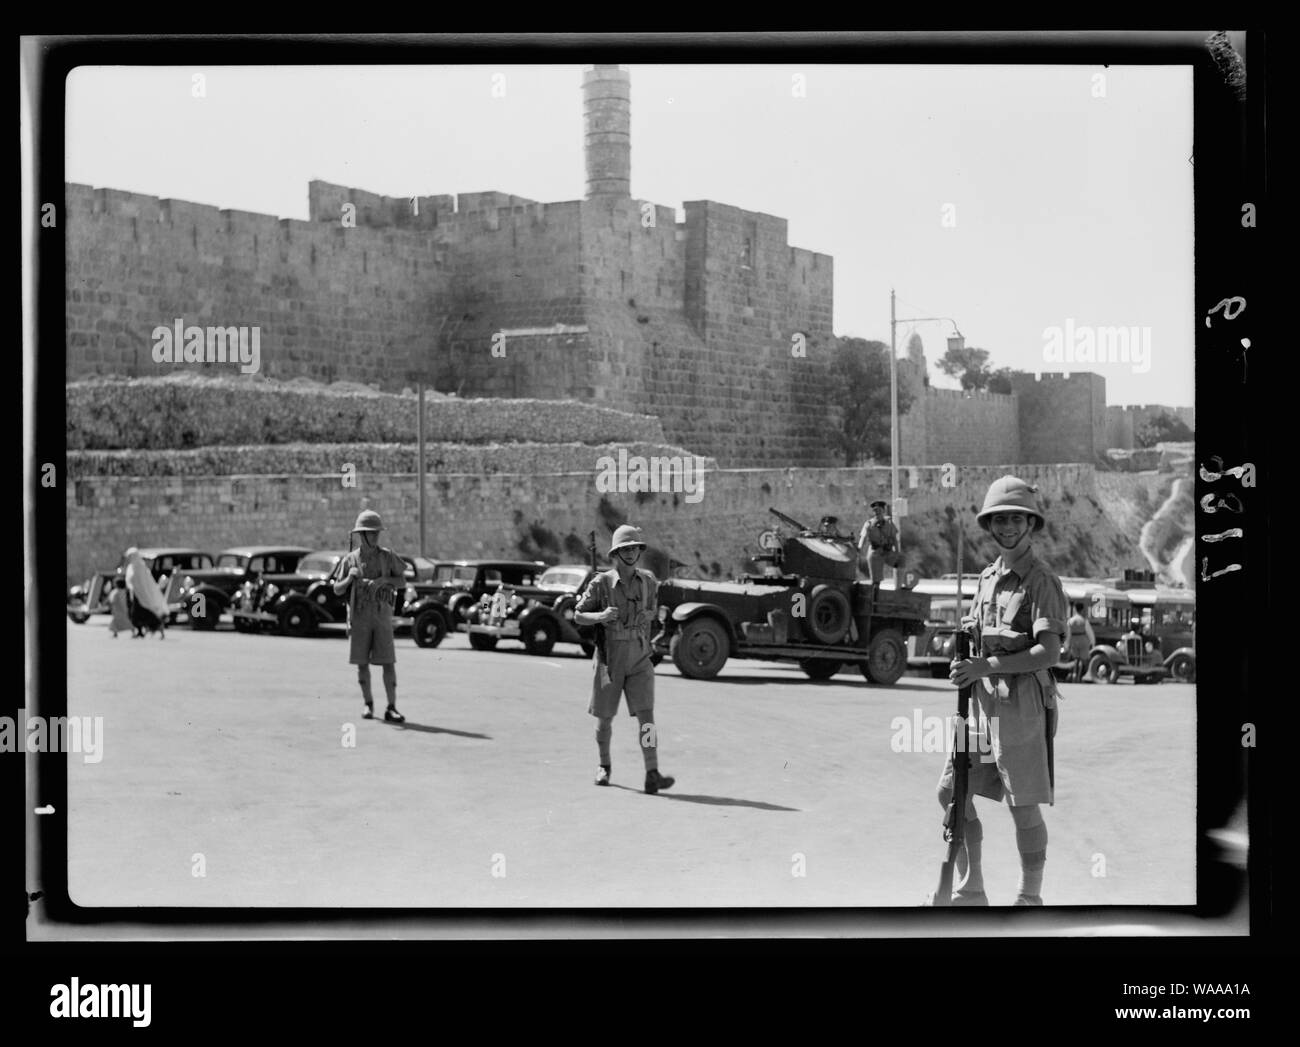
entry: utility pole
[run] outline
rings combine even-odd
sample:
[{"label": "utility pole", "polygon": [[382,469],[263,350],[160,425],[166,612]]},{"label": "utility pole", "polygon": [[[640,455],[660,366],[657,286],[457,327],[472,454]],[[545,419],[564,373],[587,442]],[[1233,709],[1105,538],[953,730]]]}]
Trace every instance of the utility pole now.
[{"label": "utility pole", "polygon": [[425,470],[425,404],[424,383],[422,379],[417,381],[418,414],[417,419],[417,467],[419,531],[419,557],[426,558],[426,493]]},{"label": "utility pole", "polygon": [[[948,317],[928,317],[896,319],[896,292],[891,286],[890,299],[890,372],[891,394],[891,513],[899,533],[897,548],[901,556],[901,518],[898,480],[899,458],[899,445],[897,381],[896,327],[898,322],[916,323],[934,321],[945,321],[952,324],[955,335],[948,338],[949,349],[960,349],[964,347],[964,340],[954,320]],[[895,568],[895,588],[900,588],[901,568]]]}]

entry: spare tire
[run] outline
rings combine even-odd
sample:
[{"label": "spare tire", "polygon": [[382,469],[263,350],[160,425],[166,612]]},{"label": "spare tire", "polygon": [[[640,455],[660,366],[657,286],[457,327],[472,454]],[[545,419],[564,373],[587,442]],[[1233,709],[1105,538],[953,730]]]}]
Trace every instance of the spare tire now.
[{"label": "spare tire", "polygon": [[833,645],[840,643],[848,631],[851,619],[851,610],[848,596],[840,589],[824,583],[813,588],[809,601],[806,628],[811,637],[822,644]]}]

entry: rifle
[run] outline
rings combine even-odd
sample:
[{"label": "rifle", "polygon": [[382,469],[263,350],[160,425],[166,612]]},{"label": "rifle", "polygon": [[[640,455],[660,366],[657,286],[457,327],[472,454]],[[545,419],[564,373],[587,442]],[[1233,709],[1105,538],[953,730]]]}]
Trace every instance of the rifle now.
[{"label": "rifle", "polygon": [[[953,731],[953,756],[954,778],[952,796],[943,821],[944,835],[948,848],[940,873],[939,882],[932,904],[937,907],[951,906],[953,877],[957,859],[964,846],[966,819],[965,812],[969,787],[969,736],[967,724],[973,684],[958,689],[957,719]],[[970,637],[961,623],[964,602],[962,588],[964,528],[959,527],[957,566],[958,630],[955,636],[954,661],[970,659]]]},{"label": "rifle", "polygon": [[769,507],[769,511],[783,522],[792,527],[802,532],[810,530],[802,524],[792,518],[773,508]]},{"label": "rifle", "polygon": [[[605,630],[603,624],[598,624],[593,627],[596,645],[603,662],[608,662],[605,644]],[[590,532],[589,545],[590,562],[593,572],[598,572],[597,554],[594,530]]]}]

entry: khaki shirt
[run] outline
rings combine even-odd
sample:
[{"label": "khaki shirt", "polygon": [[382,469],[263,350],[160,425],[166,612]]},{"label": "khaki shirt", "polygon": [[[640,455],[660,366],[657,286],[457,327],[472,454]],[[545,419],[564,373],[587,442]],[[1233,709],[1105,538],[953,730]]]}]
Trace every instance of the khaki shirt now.
[{"label": "khaki shirt", "polygon": [[[981,573],[971,611],[976,627],[975,644],[982,655],[1013,654],[1030,649],[1041,632],[1052,632],[1059,636],[1064,647],[1067,635],[1068,602],[1058,577],[1030,551],[1026,550],[1017,560],[1007,565],[1000,557]],[[988,678],[988,684],[1004,698],[1015,694],[1016,676],[1037,676],[1040,683],[1050,684],[1051,678],[1047,670],[1027,674],[999,674]]]},{"label": "khaki shirt", "polygon": [[[344,577],[353,566],[359,568],[361,579],[372,580],[382,578],[401,579],[392,583],[396,589],[403,584],[406,563],[391,550],[381,546],[371,551],[355,549],[345,557],[342,573]],[[381,622],[391,622],[393,607],[393,599],[375,600],[374,588],[359,586],[355,579],[348,592],[349,619],[355,622],[364,618]]]},{"label": "khaki shirt", "polygon": [[597,613],[613,606],[619,611],[618,621],[604,624],[605,650],[597,652],[598,665],[607,665],[611,678],[618,679],[639,672],[653,669],[650,646],[650,634],[658,612],[657,594],[658,582],[650,571],[638,568],[626,587],[614,569],[600,573],[593,578],[575,606],[576,612]]},{"label": "khaki shirt", "polygon": [[870,520],[865,524],[858,545],[869,544],[872,551],[883,552],[890,552],[897,546],[898,534],[898,529],[892,520],[887,518],[882,521]]}]

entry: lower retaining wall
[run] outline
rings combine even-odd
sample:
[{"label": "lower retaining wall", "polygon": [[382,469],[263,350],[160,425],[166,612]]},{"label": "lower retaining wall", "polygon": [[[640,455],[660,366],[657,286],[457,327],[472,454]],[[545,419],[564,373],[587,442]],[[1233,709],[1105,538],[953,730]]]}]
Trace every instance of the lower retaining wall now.
[{"label": "lower retaining wall", "polygon": [[[697,492],[601,493],[591,472],[540,474],[430,474],[427,479],[426,555],[437,559],[517,555],[554,562],[584,559],[586,535],[594,529],[603,553],[613,528],[626,521],[644,527],[652,547],[646,565],[658,571],[729,577],[758,549],[758,533],[778,523],[767,511],[770,505],[812,526],[825,514],[839,515],[841,531],[857,533],[868,513],[867,502],[889,493],[889,469],[708,470]],[[233,545],[287,543],[323,548],[345,546],[356,515],[363,507],[379,510],[387,527],[383,542],[401,552],[418,553],[418,497],[416,475],[359,473],[355,487],[344,487],[338,473],[276,475],[132,477],[94,476],[72,481],[67,490],[68,584],[76,583],[97,569],[114,566],[127,546],[194,546],[215,552]],[[1109,476],[1102,490],[1090,465],[959,468],[955,487],[944,487],[945,471],[935,466],[902,471],[901,486],[910,503],[902,534],[908,562],[928,576],[952,570],[946,510],[951,505],[966,523],[970,570],[991,555],[974,519],[990,481],[1009,471],[1039,485],[1051,526],[1036,545],[1059,573],[1100,576],[1147,564],[1137,548],[1138,531],[1115,524],[1121,507],[1138,504],[1137,477]],[[1131,511],[1129,521],[1144,520],[1160,504],[1157,498],[1148,512]]]},{"label": "lower retaining wall", "polygon": [[[207,478],[243,475],[311,475],[331,473],[339,479],[348,464],[356,474],[414,474],[418,469],[418,445],[370,443],[306,444],[249,445],[244,447],[216,446],[184,451],[68,451],[66,460],[67,474],[72,480],[90,483],[109,477],[171,477]],[[501,473],[541,475],[553,473],[597,473],[600,457],[612,457],[617,463],[620,450],[625,449],[630,457],[688,457],[684,449],[646,443],[592,445],[577,443],[556,444],[544,443],[476,444],[430,443],[426,445],[426,473],[486,475]],[[700,459],[709,469],[717,464],[713,459]]]}]

